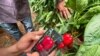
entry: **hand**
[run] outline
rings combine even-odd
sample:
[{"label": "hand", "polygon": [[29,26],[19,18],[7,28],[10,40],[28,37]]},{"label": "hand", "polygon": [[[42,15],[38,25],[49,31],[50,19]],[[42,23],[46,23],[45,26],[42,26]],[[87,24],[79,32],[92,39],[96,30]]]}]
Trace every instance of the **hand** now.
[{"label": "hand", "polygon": [[37,52],[33,52],[35,53],[27,53],[27,56],[39,56],[39,53]]},{"label": "hand", "polygon": [[31,32],[24,35],[18,42],[17,44],[16,42],[16,47],[18,50],[24,52],[22,51],[26,52],[30,52],[32,48],[34,45],[34,44],[40,37],[44,32],[42,29],[41,31]]},{"label": "hand", "polygon": [[59,2],[58,2],[57,6],[57,10],[60,12],[61,16],[63,16],[65,18],[69,18],[71,16],[69,11],[68,8],[67,8],[63,5],[65,5],[65,2],[63,1]]},{"label": "hand", "polygon": [[[33,52],[35,53],[27,53],[27,56],[39,56],[39,53],[37,52]],[[49,55],[47,56],[56,56],[56,50],[55,50]]]},{"label": "hand", "polygon": [[30,52],[34,44],[44,32],[42,29],[41,31],[31,32],[26,34],[15,44],[9,47],[5,48],[0,48],[0,55],[3,56],[17,56],[24,52]]}]

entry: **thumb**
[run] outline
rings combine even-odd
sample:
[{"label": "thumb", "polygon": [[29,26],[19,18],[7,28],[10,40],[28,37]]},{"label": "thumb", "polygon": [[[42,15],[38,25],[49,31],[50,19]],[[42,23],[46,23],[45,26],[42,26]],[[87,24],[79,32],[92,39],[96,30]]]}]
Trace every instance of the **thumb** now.
[{"label": "thumb", "polygon": [[39,53],[37,52],[33,52],[35,53],[30,54],[32,53],[27,53],[27,56],[39,56]]},{"label": "thumb", "polygon": [[39,56],[39,53],[38,52],[34,52],[33,54],[32,52],[32,56]]},{"label": "thumb", "polygon": [[27,56],[31,56],[31,53],[26,53]]}]

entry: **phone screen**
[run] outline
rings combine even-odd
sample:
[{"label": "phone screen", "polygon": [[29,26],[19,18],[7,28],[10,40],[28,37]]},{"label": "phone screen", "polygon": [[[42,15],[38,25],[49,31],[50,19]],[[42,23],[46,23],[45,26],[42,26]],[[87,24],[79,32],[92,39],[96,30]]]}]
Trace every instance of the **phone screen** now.
[{"label": "phone screen", "polygon": [[59,33],[54,30],[54,29],[51,28],[47,30],[41,38],[40,38],[32,49],[32,52],[37,51],[40,53],[40,56],[46,56],[51,53],[54,49],[56,49],[58,45],[62,42],[62,37]]}]

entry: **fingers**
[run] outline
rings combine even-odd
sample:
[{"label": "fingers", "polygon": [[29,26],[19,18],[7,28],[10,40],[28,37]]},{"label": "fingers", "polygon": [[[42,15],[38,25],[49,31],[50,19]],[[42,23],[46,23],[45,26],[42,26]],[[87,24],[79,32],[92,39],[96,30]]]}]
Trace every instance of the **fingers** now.
[{"label": "fingers", "polygon": [[60,10],[60,15],[63,16],[62,10],[61,12]]},{"label": "fingers", "polygon": [[68,9],[66,8],[65,8],[61,11],[64,18],[69,18],[70,17],[70,13]]},{"label": "fingers", "polygon": [[63,11],[62,12],[64,18],[68,18],[67,11],[65,10]]},{"label": "fingers", "polygon": [[31,52],[32,49],[35,44],[35,42],[33,42],[24,52],[26,53]]},{"label": "fingers", "polygon": [[32,56],[32,54],[28,53],[25,54],[28,56]]},{"label": "fingers", "polygon": [[68,8],[64,8],[66,9],[66,12],[69,19],[71,16],[70,10]]},{"label": "fingers", "polygon": [[44,33],[45,31],[44,30],[40,30],[40,31],[33,32],[31,33],[35,36],[31,38],[34,40],[36,40],[40,39],[40,38]]},{"label": "fingers", "polygon": [[37,52],[33,52],[35,53],[30,54],[32,53],[28,53],[25,55],[30,56],[39,56],[39,53]]},{"label": "fingers", "polygon": [[44,35],[42,34],[46,31],[42,30],[41,31],[29,32],[22,37],[21,40],[26,41],[26,42],[29,41],[34,40],[32,41],[37,40],[39,39],[41,35]]},{"label": "fingers", "polygon": [[27,50],[23,51],[26,52],[30,52],[36,42],[40,39],[44,32],[44,30],[42,30],[40,31],[30,32],[28,35],[27,39],[26,37],[24,41],[25,41],[24,44],[25,42],[28,43],[26,42],[30,43],[30,40],[32,42],[30,46],[29,46]]},{"label": "fingers", "polygon": [[38,52],[34,52],[33,54],[32,52],[32,56],[39,56],[39,53]]},{"label": "fingers", "polygon": [[49,55],[47,56],[56,56],[56,50],[55,50]]},{"label": "fingers", "polygon": [[40,30],[38,31],[33,32],[31,33],[37,35],[41,35],[46,31],[44,30]]},{"label": "fingers", "polygon": [[[32,53],[27,53],[26,52],[27,56],[39,56],[39,53],[37,52],[33,52],[35,53],[30,54]],[[49,55],[47,56],[56,56],[56,50],[55,50]]]},{"label": "fingers", "polygon": [[58,9],[58,10],[61,16],[67,19],[68,17],[69,19],[71,15],[68,9],[69,8],[63,7],[59,8]]}]

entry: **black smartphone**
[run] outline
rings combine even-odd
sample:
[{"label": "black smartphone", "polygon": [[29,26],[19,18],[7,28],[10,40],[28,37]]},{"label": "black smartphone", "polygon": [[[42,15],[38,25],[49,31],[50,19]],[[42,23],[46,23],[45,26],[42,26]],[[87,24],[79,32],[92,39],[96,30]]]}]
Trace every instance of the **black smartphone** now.
[{"label": "black smartphone", "polygon": [[39,52],[40,56],[46,56],[51,53],[54,49],[56,49],[58,45],[62,42],[62,37],[59,33],[54,30],[54,29],[51,28],[47,30],[43,35],[37,42],[33,48],[32,47],[32,52],[36,51]]}]

